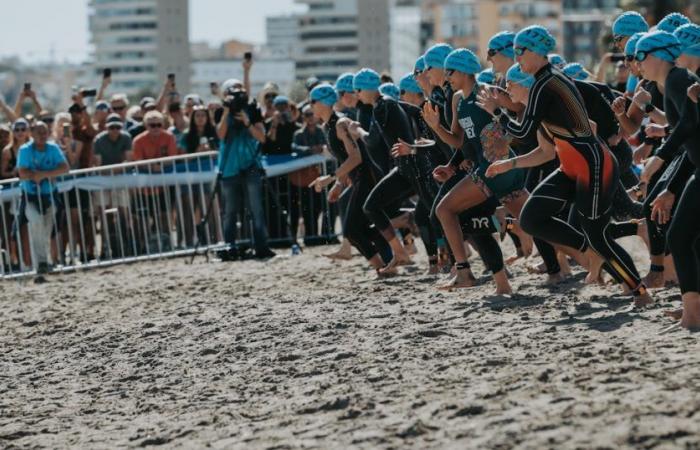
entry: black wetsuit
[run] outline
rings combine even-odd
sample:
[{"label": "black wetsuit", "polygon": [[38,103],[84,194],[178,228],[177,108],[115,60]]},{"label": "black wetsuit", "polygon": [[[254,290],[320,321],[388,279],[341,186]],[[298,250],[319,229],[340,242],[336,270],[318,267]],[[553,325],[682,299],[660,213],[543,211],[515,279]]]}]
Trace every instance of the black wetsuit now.
[{"label": "black wetsuit", "polygon": [[687,89],[691,84],[700,80],[697,76],[684,69],[674,68],[668,75],[665,86],[665,112],[672,131],[666,140],[655,154],[665,161],[676,160],[678,167],[670,176],[667,189],[676,195],[673,218],[668,230],[668,246],[673,257],[681,292],[700,292],[700,228],[698,224],[697,215],[700,208],[700,108],[687,97]]},{"label": "black wetsuit", "polygon": [[[616,161],[606,146],[602,145],[592,131],[581,95],[571,81],[548,64],[535,74],[535,81],[529,92],[529,97],[522,123],[516,123],[506,114],[502,114],[499,119],[510,134],[517,138],[523,138],[542,126],[554,141],[561,165],[536,188],[525,205],[521,214],[521,224],[524,230],[534,236],[583,251],[590,246],[606,260],[615,279],[636,290],[640,285],[640,278],[629,255],[609,235],[608,230],[613,195],[619,180]],[[573,201],[580,216],[582,233],[556,216]]]},{"label": "black wetsuit", "polygon": [[[352,181],[346,214],[343,220],[343,229],[346,237],[358,250],[365,258],[370,259],[378,252],[387,263],[391,258],[392,252],[387,242],[378,230],[373,227],[364,213],[362,207],[367,197],[380,178],[377,168],[369,160],[366,149],[362,141],[358,139],[357,143],[362,159],[362,163],[348,174]],[[334,112],[327,124],[328,141],[330,150],[341,165],[349,157],[344,144],[337,136],[336,126],[340,117]]]}]

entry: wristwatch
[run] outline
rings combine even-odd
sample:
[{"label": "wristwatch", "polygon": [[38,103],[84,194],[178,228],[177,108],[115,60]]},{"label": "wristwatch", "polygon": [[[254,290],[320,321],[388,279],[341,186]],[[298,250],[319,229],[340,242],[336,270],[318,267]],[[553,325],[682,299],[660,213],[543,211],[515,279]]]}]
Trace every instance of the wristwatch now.
[{"label": "wristwatch", "polygon": [[496,108],[493,113],[494,116],[496,117],[500,117],[503,111],[502,112],[501,108]]},{"label": "wristwatch", "polygon": [[644,106],[644,112],[647,114],[649,114],[655,110],[654,104],[648,103]]}]

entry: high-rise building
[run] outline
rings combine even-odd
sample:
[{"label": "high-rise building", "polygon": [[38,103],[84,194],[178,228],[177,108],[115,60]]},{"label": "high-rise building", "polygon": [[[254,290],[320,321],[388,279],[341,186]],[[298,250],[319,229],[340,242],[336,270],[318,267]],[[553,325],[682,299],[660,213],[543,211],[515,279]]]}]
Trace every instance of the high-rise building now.
[{"label": "high-rise building", "polygon": [[422,39],[422,16],[420,6],[414,2],[399,2],[391,7],[390,14],[390,64],[392,77],[397,80],[408,72],[412,71],[413,67],[418,56],[422,53],[425,43]]},{"label": "high-rise building", "polygon": [[294,58],[298,49],[299,21],[299,16],[295,15],[286,15],[282,16],[271,16],[266,18],[266,43],[263,50],[268,56],[280,58]]},{"label": "high-rise building", "polygon": [[108,67],[112,69],[112,90],[134,95],[147,92],[156,93],[169,73],[175,73],[178,90],[184,93],[190,90],[190,55],[188,21],[188,0],[89,0],[90,12],[89,27],[94,48],[93,61],[95,78],[101,76],[102,69]]},{"label": "high-rise building", "polygon": [[299,15],[299,52],[296,56],[296,78],[316,76],[322,79],[333,80],[340,74],[347,71],[353,71],[364,66],[371,67],[379,71],[388,70],[390,65],[389,38],[389,0],[296,0],[297,3],[307,5],[308,11]]},{"label": "high-rise building", "polygon": [[610,29],[611,24],[618,10],[620,0],[563,0],[563,13],[562,20],[563,32],[567,39],[562,44],[561,50],[563,55],[568,61],[581,63],[592,70],[595,63],[599,61],[603,51],[601,39]]}]

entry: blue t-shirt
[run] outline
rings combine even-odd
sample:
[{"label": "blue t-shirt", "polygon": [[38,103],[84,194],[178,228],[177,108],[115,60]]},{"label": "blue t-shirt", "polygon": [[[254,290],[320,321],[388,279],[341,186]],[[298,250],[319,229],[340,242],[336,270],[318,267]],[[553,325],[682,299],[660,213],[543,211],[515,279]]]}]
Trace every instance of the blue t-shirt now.
[{"label": "blue t-shirt", "polygon": [[228,134],[225,139],[220,142],[219,151],[219,163],[220,165],[225,161],[225,165],[221,168],[223,178],[235,176],[244,171],[253,167],[261,167],[260,156],[259,143],[247,129],[233,129],[233,120],[229,120],[229,125]]},{"label": "blue t-shirt", "polygon": [[[47,142],[43,151],[37,150],[32,140],[19,148],[17,167],[33,171],[44,171],[53,170],[59,167],[63,163],[67,162],[59,146],[51,142]],[[26,180],[22,180],[20,184],[23,191],[29,194],[37,195],[37,182]],[[57,187],[47,179],[41,180],[41,195],[51,194]]]}]

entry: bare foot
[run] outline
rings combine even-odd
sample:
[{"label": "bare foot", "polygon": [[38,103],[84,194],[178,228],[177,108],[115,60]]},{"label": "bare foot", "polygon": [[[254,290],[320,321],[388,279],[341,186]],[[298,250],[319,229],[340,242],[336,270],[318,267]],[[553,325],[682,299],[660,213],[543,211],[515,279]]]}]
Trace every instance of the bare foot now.
[{"label": "bare foot", "polygon": [[649,293],[645,290],[645,291],[634,297],[634,307],[637,308],[643,308],[654,303],[653,299],[652,298]]},{"label": "bare foot", "polygon": [[509,284],[505,286],[499,286],[497,285],[495,293],[497,295],[508,295],[512,294],[512,290]]},{"label": "bare foot", "polygon": [[398,271],[395,267],[391,268],[387,267],[385,267],[380,269],[376,269],[376,273],[378,278],[388,278],[393,277],[398,275]]},{"label": "bare foot", "polygon": [[472,287],[476,285],[476,280],[472,273],[470,269],[461,269],[463,270],[458,270],[456,274],[447,284],[438,286],[438,290],[450,290],[462,288],[467,288]]},{"label": "bare foot", "polygon": [[519,251],[517,254],[509,257],[505,259],[504,263],[507,265],[511,265],[521,258],[523,256],[522,255]]},{"label": "bare foot", "polygon": [[536,265],[528,265],[527,268],[527,272],[531,274],[542,274],[546,273],[546,265],[542,262]]},{"label": "bare foot", "polygon": [[412,261],[406,254],[406,258],[400,258],[396,256],[384,267],[378,270],[381,272],[395,270],[400,266],[410,265],[414,263]]},{"label": "bare foot", "polygon": [[683,328],[690,329],[696,329],[700,328],[700,294],[683,294],[683,309],[680,324]]},{"label": "bare foot", "polygon": [[513,233],[517,235],[520,240],[521,244],[522,253],[525,258],[529,257],[533,253],[534,242],[531,236],[524,232],[517,222],[511,223]]},{"label": "bare foot", "polygon": [[564,276],[570,276],[571,274],[571,269],[567,255],[562,252],[557,252],[557,258],[559,263],[560,269],[560,273]]},{"label": "bare foot", "polygon": [[553,274],[549,274],[545,282],[545,285],[555,285],[564,281],[565,280],[565,276],[560,272],[559,273]]},{"label": "bare foot", "polygon": [[594,252],[590,250],[586,252],[589,260],[589,272],[585,279],[585,284],[602,284],[603,282],[601,271],[604,261],[604,259]]},{"label": "bare foot", "polygon": [[675,320],[681,320],[681,319],[683,315],[683,307],[678,309],[666,311],[663,312],[664,315],[671,318]]},{"label": "bare foot", "polygon": [[338,251],[333,253],[328,254],[324,254],[323,256],[332,260],[350,260],[352,257],[351,253],[345,253],[341,250]]},{"label": "bare foot", "polygon": [[664,287],[664,271],[650,271],[643,279],[644,284],[650,289],[659,288]]}]

